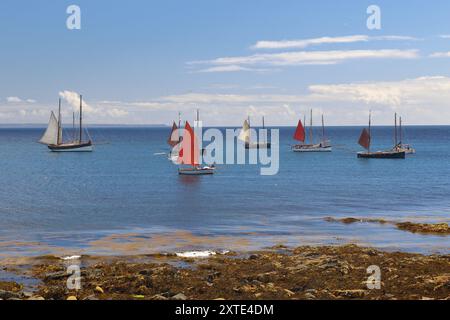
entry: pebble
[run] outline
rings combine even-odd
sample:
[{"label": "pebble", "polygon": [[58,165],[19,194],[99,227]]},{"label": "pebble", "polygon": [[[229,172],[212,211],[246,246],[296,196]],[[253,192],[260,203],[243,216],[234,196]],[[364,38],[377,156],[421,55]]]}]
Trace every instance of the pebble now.
[{"label": "pebble", "polygon": [[101,294],[105,293],[104,292],[104,291],[100,286],[96,286],[95,291]]},{"label": "pebble", "polygon": [[46,299],[41,296],[32,296],[30,297],[26,300],[41,301],[45,300]]},{"label": "pebble", "polygon": [[309,300],[313,300],[316,299],[316,296],[310,293],[307,293],[304,295],[305,299]]},{"label": "pebble", "polygon": [[182,293],[180,293],[176,295],[171,298],[173,300],[187,300],[187,297]]},{"label": "pebble", "polygon": [[74,296],[69,296],[69,298],[68,296],[66,300],[69,300],[74,301],[72,300],[76,300],[78,299]]}]

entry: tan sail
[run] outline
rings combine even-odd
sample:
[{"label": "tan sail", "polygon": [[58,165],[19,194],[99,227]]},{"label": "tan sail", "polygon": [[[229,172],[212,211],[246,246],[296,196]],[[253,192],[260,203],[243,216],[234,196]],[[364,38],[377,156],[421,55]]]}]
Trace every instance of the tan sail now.
[{"label": "tan sail", "polygon": [[47,129],[42,137],[39,142],[43,144],[50,145],[57,145],[59,139],[61,135],[62,130],[60,130],[59,122],[53,112],[51,112],[51,114]]},{"label": "tan sail", "polygon": [[239,135],[238,139],[246,143],[249,143],[250,141],[250,126],[248,122],[248,120],[245,120],[241,131]]}]

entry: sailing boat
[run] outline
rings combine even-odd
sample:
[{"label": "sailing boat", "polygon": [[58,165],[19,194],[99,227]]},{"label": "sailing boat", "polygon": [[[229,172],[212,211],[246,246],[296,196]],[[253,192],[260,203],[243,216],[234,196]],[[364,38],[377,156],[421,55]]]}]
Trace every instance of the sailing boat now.
[{"label": "sailing boat", "polygon": [[[244,121],[244,123],[238,139],[244,142],[245,144],[245,149],[270,149],[271,147],[271,143],[267,142],[260,142],[252,143],[250,137],[251,139],[251,136],[250,117],[248,117],[248,119]],[[265,129],[265,120],[263,116],[262,121],[262,128]]]},{"label": "sailing boat", "polygon": [[190,167],[179,168],[178,171],[180,175],[207,175],[214,174],[215,169],[215,165],[209,166],[201,166],[199,162],[199,149],[196,137],[195,136],[193,128],[190,125],[188,121],[186,121],[185,128],[185,134],[183,138],[182,145],[181,149],[179,153],[179,163],[182,165],[186,165]]},{"label": "sailing boat", "polygon": [[50,118],[47,129],[42,137],[39,142],[48,146],[49,149],[53,152],[91,152],[93,149],[93,145],[91,139],[84,141],[83,140],[82,113],[82,97],[80,94],[80,105],[79,132],[78,137],[74,137],[73,141],[65,143],[63,142],[61,110],[61,98],[59,101],[58,118],[56,118],[55,113],[51,112]]},{"label": "sailing boat", "polygon": [[179,131],[181,128],[181,114],[179,113],[178,127],[174,120],[172,127],[169,137],[167,141],[168,145],[172,148],[168,155],[168,159],[175,162],[178,160],[179,154],[179,150],[175,148],[182,140],[182,138],[179,133]]},{"label": "sailing boat", "polygon": [[397,114],[395,114],[395,118],[396,136],[395,134],[396,139],[395,143],[394,150],[401,151],[405,151],[406,154],[415,154],[416,151],[415,150],[411,145],[403,143],[403,136],[402,123],[402,119],[403,118],[399,117],[399,141],[397,141]]},{"label": "sailing boat", "polygon": [[370,152],[371,140],[371,112],[369,115],[369,129],[363,128],[362,132],[358,142],[361,146],[368,151],[358,152],[357,154],[358,158],[368,158],[391,159],[405,159],[405,151],[397,150],[380,151],[374,152]]},{"label": "sailing boat", "polygon": [[312,120],[313,118],[312,113],[312,109],[311,111],[309,131],[309,144],[305,144],[306,131],[300,119],[296,130],[294,135],[294,139],[298,141],[302,142],[302,144],[293,145],[292,150],[295,152],[332,152],[332,147],[330,141],[326,139],[324,122],[324,117],[322,114],[322,139],[320,143],[314,145],[313,138],[313,132],[312,127],[313,125]]}]

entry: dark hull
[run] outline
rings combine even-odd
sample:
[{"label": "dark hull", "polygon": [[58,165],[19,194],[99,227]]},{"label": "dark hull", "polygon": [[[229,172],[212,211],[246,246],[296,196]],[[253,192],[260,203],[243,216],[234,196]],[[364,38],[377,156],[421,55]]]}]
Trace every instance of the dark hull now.
[{"label": "dark hull", "polygon": [[[90,140],[89,142],[76,144],[69,144],[53,145],[49,145],[48,148],[52,151],[80,151],[83,149],[87,149],[92,146],[92,142]],[[85,151],[89,151],[91,150],[87,150]]]},{"label": "dark hull", "polygon": [[372,153],[362,152],[357,154],[358,158],[365,158],[384,159],[405,159],[406,155],[407,154],[403,151],[398,152],[396,151],[384,151],[380,152],[370,152]]},{"label": "dark hull", "polygon": [[248,143],[245,144],[245,149],[271,149],[271,143],[252,143],[250,144]]}]

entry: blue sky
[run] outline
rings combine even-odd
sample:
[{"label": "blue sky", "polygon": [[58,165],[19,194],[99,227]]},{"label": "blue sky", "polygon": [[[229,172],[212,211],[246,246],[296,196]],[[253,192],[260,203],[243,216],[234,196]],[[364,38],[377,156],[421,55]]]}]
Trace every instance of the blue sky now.
[{"label": "blue sky", "polygon": [[[194,118],[194,108],[200,108],[203,121],[211,125],[238,125],[248,114],[254,117],[266,116],[272,125],[295,125],[297,117],[309,108],[325,113],[331,124],[364,124],[369,108],[374,110],[376,123],[383,124],[391,122],[393,112],[398,111],[412,124],[450,124],[450,44],[449,1],[323,1],[226,1],[222,0],[162,1],[50,1],[1,0],[0,7],[0,123],[45,123],[51,109],[55,107],[59,95],[63,96],[67,110],[76,105],[76,93],[84,93],[87,105],[87,120],[91,123],[122,123],[126,124],[169,123],[181,111],[186,119]],[[67,30],[66,25],[66,7],[76,3],[81,9],[81,30]],[[381,10],[382,30],[367,30],[367,6],[377,4]],[[285,40],[295,41],[296,47],[286,47]],[[262,41],[272,41],[268,44],[254,47]]]}]

